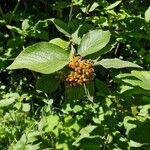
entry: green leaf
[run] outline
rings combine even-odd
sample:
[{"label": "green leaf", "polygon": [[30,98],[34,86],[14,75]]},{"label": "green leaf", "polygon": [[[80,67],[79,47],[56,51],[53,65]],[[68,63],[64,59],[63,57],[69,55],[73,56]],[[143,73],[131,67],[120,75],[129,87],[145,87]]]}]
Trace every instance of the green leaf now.
[{"label": "green leaf", "polygon": [[105,68],[116,68],[116,69],[129,67],[138,68],[142,68],[142,67],[136,64],[126,61],[121,60],[117,58],[112,58],[114,59],[102,59],[102,60],[95,63],[95,65],[101,65]]},{"label": "green leaf", "polygon": [[71,36],[71,41],[72,41],[78,45],[80,44],[81,38],[83,35],[93,29],[95,28],[90,24],[84,23],[82,24],[80,24],[73,34]]},{"label": "green leaf", "polygon": [[69,47],[69,42],[61,39],[62,38],[55,38],[51,40],[48,42],[56,45],[57,45],[62,48],[65,49]]},{"label": "green leaf", "polygon": [[78,48],[78,53],[82,55],[80,56],[85,56],[96,52],[100,50],[104,47],[105,47],[108,42],[109,42],[110,38],[110,33],[109,31],[105,31],[99,30],[96,29],[96,30],[91,31],[86,34],[85,35],[82,39],[80,44]]},{"label": "green leaf", "polygon": [[136,128],[136,124],[130,123],[130,121],[135,121],[136,119],[132,117],[128,116],[127,115],[124,119],[123,124],[124,122],[124,126],[126,130],[126,135],[128,135],[130,131],[131,130],[135,128]]},{"label": "green leaf", "polygon": [[58,19],[51,19],[51,20],[54,24],[57,29],[62,33],[68,37],[70,37],[70,30],[67,24],[64,22]]},{"label": "green leaf", "polygon": [[22,111],[26,112],[30,111],[30,105],[27,103],[23,103],[22,106]]},{"label": "green leaf", "polygon": [[22,23],[22,30],[24,30],[24,31],[28,29],[30,27],[29,23],[29,19],[25,19]]},{"label": "green leaf", "polygon": [[[115,77],[120,79],[125,83],[132,86],[137,86],[141,87],[141,88],[146,90],[150,90],[150,71],[132,71],[131,74],[120,74]],[[146,95],[146,92],[145,93]]]},{"label": "green leaf", "polygon": [[107,86],[104,81],[103,83],[101,80],[97,79],[95,79],[95,85],[97,89],[98,90],[96,94],[99,96],[101,96],[106,97],[109,93],[109,91]]},{"label": "green leaf", "polygon": [[6,99],[0,100],[0,107],[5,107],[10,105],[15,102],[15,99],[13,98],[8,98],[10,99]]},{"label": "green leaf", "polygon": [[94,84],[92,81],[82,86],[73,87],[67,86],[66,87],[65,91],[66,99],[71,100],[82,99],[84,97],[88,97],[90,100],[90,98],[93,94],[95,89],[94,88]]},{"label": "green leaf", "polygon": [[47,117],[46,116],[47,128],[44,130],[49,131],[53,131],[59,123],[59,117],[56,115],[51,115]]},{"label": "green leaf", "polygon": [[49,43],[45,42],[42,42],[35,44],[24,49],[15,60],[7,69],[19,69],[24,68],[38,72],[46,74],[49,74],[57,71],[63,68],[69,61],[69,54],[63,49],[56,45]]},{"label": "green leaf", "polygon": [[55,89],[56,91],[58,87],[60,83],[61,82],[57,79],[56,78],[54,75],[44,75],[38,79],[36,83],[36,89],[46,93],[51,93],[55,91]]},{"label": "green leaf", "polygon": [[142,147],[144,144],[136,142],[132,140],[130,140],[129,145],[131,147]]},{"label": "green leaf", "polygon": [[146,10],[145,15],[145,21],[148,22],[150,21],[150,7]]},{"label": "green leaf", "polygon": [[118,1],[117,1],[106,8],[106,10],[109,10],[114,8],[119,5],[122,1],[120,0]]},{"label": "green leaf", "polygon": [[90,12],[94,11],[99,5],[97,2],[94,2],[90,8],[89,11]]},{"label": "green leaf", "polygon": [[6,27],[12,31],[18,33],[18,34],[22,34],[23,33],[21,29],[15,26],[13,26],[7,25]]}]

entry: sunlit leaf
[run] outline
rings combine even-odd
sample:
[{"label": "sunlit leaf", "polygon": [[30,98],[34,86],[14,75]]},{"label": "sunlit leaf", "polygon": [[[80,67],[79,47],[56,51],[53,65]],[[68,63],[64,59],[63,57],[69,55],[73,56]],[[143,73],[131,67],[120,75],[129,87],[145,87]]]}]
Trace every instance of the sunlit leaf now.
[{"label": "sunlit leaf", "polygon": [[118,1],[116,1],[116,2],[112,4],[105,8],[107,9],[105,10],[109,10],[114,8],[119,5],[122,1],[120,0]]},{"label": "sunlit leaf", "polygon": [[10,105],[15,102],[15,99],[13,98],[8,98],[10,99],[6,99],[0,100],[0,107],[5,107]]},{"label": "sunlit leaf", "polygon": [[126,61],[121,60],[117,58],[112,58],[114,59],[103,59],[95,63],[95,65],[100,65],[104,67],[105,68],[117,68],[115,69],[124,68],[130,67],[137,68],[142,68],[142,67],[136,64]]},{"label": "sunlit leaf", "polygon": [[86,34],[83,37],[80,44],[78,48],[78,53],[82,55],[80,56],[85,56],[96,52],[101,50],[102,48],[106,46],[106,45],[109,41],[110,37],[110,33],[109,31],[105,31],[99,30],[96,29],[96,30],[91,31]]},{"label": "sunlit leaf", "polygon": [[24,68],[38,72],[46,74],[49,74],[57,71],[63,68],[69,61],[69,54],[63,49],[56,45],[49,43],[45,42],[42,42],[35,44],[24,49],[15,60],[7,69],[19,69]]},{"label": "sunlit leaf", "polygon": [[145,15],[145,21],[148,22],[150,21],[150,7],[146,10]]},{"label": "sunlit leaf", "polygon": [[64,49],[68,47],[69,46],[69,42],[61,39],[62,38],[55,38],[51,40],[48,42],[56,45],[57,45],[62,48]]}]

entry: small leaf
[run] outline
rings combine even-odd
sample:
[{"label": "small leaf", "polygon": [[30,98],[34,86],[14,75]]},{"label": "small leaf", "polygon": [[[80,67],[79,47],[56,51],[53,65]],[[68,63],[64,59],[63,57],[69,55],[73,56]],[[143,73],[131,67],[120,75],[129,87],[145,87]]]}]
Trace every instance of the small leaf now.
[{"label": "small leaf", "polygon": [[89,11],[90,12],[94,11],[99,5],[97,2],[94,2],[90,8]]},{"label": "small leaf", "polygon": [[131,130],[135,128],[136,128],[136,124],[132,123],[129,122],[131,121],[135,121],[136,119],[132,117],[128,116],[127,115],[124,119],[123,124],[124,122],[124,126],[126,130],[126,135],[128,135],[130,131]]},{"label": "small leaf", "polygon": [[129,145],[131,147],[142,147],[144,144],[136,142],[132,140],[130,140]]},{"label": "small leaf", "polygon": [[18,34],[22,34],[22,30],[19,28],[15,26],[13,26],[7,25],[6,27],[12,31],[18,33]]},{"label": "small leaf", "polygon": [[49,74],[57,71],[63,68],[69,61],[69,54],[63,49],[56,45],[49,43],[45,42],[42,42],[35,44],[24,49],[15,60],[7,69],[19,69],[24,68],[38,72],[46,74]]},{"label": "small leaf", "polygon": [[70,30],[67,24],[61,20],[57,19],[51,19],[51,20],[54,24],[57,29],[62,33],[68,37],[70,37]]},{"label": "small leaf", "polygon": [[29,23],[29,19],[25,19],[22,23],[22,30],[24,30],[24,31],[28,29],[30,27]]},{"label": "small leaf", "polygon": [[121,60],[117,58],[112,58],[114,59],[103,59],[100,61],[95,63],[95,65],[101,65],[105,68],[116,68],[116,69],[129,67],[138,68],[142,68],[142,67],[136,64],[126,61]]},{"label": "small leaf", "polygon": [[86,34],[85,35],[82,39],[80,44],[78,48],[78,53],[82,55],[80,56],[85,56],[96,52],[100,50],[105,47],[108,42],[109,42],[110,36],[110,32],[108,31],[96,30],[92,30],[94,31],[91,31]]},{"label": "small leaf", "polygon": [[117,1],[106,8],[106,10],[109,10],[114,8],[119,5],[122,1],[120,0],[118,1]]},{"label": "small leaf", "polygon": [[30,105],[28,103],[24,103],[23,105],[22,103],[22,111],[26,112],[30,111]]},{"label": "small leaf", "polygon": [[148,22],[150,21],[150,7],[146,10],[145,15],[145,21]]}]

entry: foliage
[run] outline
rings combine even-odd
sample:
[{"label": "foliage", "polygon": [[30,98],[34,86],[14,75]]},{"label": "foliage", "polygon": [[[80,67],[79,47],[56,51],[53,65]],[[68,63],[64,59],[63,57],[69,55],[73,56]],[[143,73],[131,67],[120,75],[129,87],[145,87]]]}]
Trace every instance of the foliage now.
[{"label": "foliage", "polygon": [[[150,114],[150,47],[149,43],[150,39],[150,4],[148,0],[142,1],[133,0],[129,1],[120,0],[116,1],[109,0],[85,1],[81,0],[63,1],[59,0],[53,1],[43,1],[15,0],[11,1],[5,0],[0,5],[0,71],[0,149],[17,150],[30,150],[49,149],[76,150],[80,149],[84,150],[97,149],[107,150],[124,149],[137,149],[150,150]],[[68,86],[65,81],[66,76],[71,72],[68,66],[74,54],[82,56],[83,61],[88,61],[93,63],[95,74],[92,78],[89,83],[79,86]]]}]

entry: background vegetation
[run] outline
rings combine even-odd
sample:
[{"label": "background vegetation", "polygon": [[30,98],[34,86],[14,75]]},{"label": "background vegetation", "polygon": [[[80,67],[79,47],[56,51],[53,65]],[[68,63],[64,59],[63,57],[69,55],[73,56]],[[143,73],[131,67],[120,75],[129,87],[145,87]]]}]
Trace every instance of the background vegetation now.
[{"label": "background vegetation", "polygon": [[[150,0],[132,0],[128,1],[100,0],[95,1],[83,0],[74,0],[70,1],[54,0],[1,0],[0,5],[0,149],[17,150],[47,150],[51,149],[76,150],[100,150],[124,150],[129,149],[150,150],[150,59]],[[97,59],[100,55],[101,60],[107,58],[110,63],[101,61],[101,64],[95,67],[95,78],[92,87],[92,93],[87,93],[82,97],[80,90],[68,90],[62,83],[55,85],[49,76],[43,76],[39,73],[25,69],[15,70],[8,70],[6,69],[14,60],[24,48],[41,41],[53,43],[64,48],[68,47],[73,43],[76,49],[85,33],[97,29],[105,30],[110,31],[111,35],[109,42],[104,49],[103,55],[100,51],[85,58]],[[112,63],[111,58],[118,58],[125,61]],[[126,61],[139,65],[138,67],[133,66]]]}]

